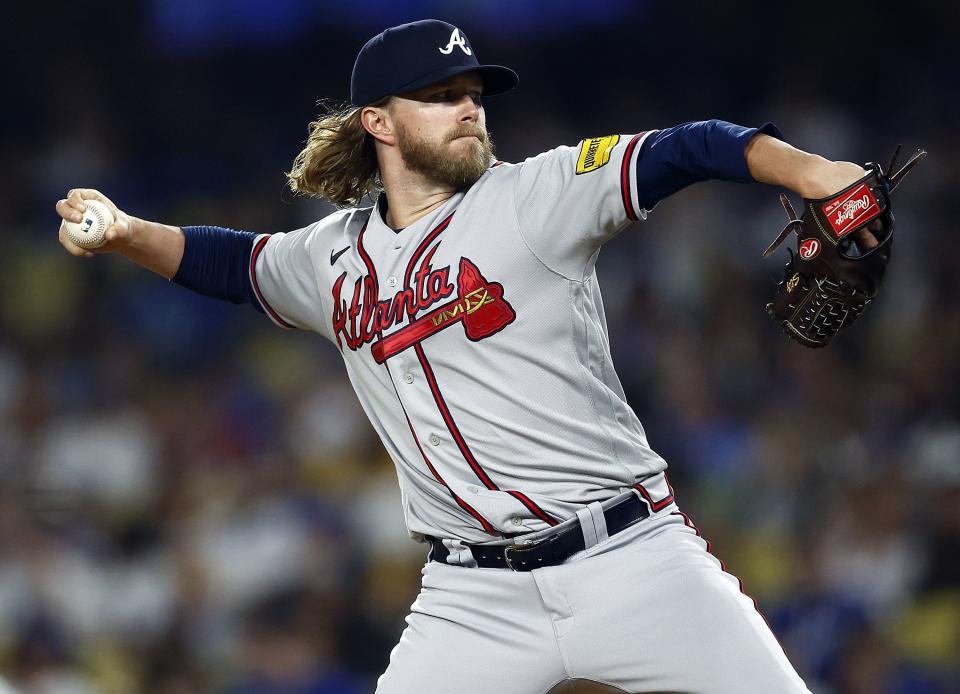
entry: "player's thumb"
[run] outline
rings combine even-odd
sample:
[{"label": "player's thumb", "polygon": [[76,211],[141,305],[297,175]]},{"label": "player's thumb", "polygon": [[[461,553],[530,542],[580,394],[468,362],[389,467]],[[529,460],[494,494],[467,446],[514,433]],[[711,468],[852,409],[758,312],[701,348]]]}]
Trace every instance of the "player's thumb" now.
[{"label": "player's thumb", "polygon": [[111,250],[115,249],[129,242],[132,236],[134,219],[125,214],[121,212],[115,216],[114,222],[111,226],[107,228],[104,234],[106,250]]}]

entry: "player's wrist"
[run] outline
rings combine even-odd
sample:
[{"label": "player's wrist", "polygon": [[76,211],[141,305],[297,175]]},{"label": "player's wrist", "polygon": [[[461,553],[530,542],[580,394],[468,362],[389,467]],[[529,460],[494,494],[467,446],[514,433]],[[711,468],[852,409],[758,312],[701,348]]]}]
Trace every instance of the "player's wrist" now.
[{"label": "player's wrist", "polygon": [[806,199],[821,199],[829,196],[845,188],[866,175],[866,171],[860,165],[849,162],[839,161],[831,161],[817,155],[808,155],[812,158],[801,169],[798,188],[794,190]]},{"label": "player's wrist", "polygon": [[162,228],[171,229],[171,227],[139,218],[127,215],[126,226],[122,234],[117,240],[117,242],[120,248],[134,251],[148,249],[151,245],[151,235],[155,236]]},{"label": "player's wrist", "polygon": [[144,220],[133,216],[128,216],[127,232],[125,237],[121,241],[122,245],[128,247],[133,248],[141,241],[144,234],[144,227],[149,223]]},{"label": "player's wrist", "polygon": [[181,228],[126,215],[124,215],[126,224],[124,231],[115,243],[114,249],[121,255],[136,263],[169,279],[175,275],[183,255],[184,247],[184,236]]}]

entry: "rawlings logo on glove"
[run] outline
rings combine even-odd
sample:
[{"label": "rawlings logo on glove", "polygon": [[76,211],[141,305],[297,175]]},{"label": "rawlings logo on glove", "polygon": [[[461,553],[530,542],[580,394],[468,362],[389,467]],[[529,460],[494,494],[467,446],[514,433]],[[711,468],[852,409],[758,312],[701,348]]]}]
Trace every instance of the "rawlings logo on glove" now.
[{"label": "rawlings logo on glove", "polygon": [[852,192],[839,196],[823,205],[823,212],[829,221],[838,239],[869,222],[881,212],[880,206],[866,184],[859,184]]},{"label": "rawlings logo on glove", "polygon": [[[792,253],[772,302],[767,305],[767,312],[781,324],[787,335],[808,347],[822,347],[828,344],[839,329],[853,322],[877,294],[890,256],[895,220],[890,208],[890,195],[906,175],[928,153],[919,149],[901,169],[889,176],[875,163],[866,163],[866,176],[833,195],[819,200],[804,199],[804,216],[798,217],[788,198],[781,193],[781,202],[789,218],[788,224],[763,254],[767,258],[793,231],[798,237],[797,254]],[[876,240],[876,245],[864,243],[867,228]],[[886,171],[892,171],[900,150],[898,146]]]}]

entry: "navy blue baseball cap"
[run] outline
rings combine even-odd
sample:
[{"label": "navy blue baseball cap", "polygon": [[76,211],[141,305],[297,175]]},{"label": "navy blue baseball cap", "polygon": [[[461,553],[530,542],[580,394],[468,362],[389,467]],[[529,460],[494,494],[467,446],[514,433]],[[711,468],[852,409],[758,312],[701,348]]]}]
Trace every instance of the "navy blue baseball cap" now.
[{"label": "navy blue baseball cap", "polygon": [[351,101],[354,106],[362,107],[376,102],[390,95],[412,91],[466,72],[476,72],[484,82],[484,95],[492,95],[508,91],[516,86],[519,78],[514,71],[506,67],[495,65],[481,65],[468,39],[457,27],[439,20],[427,19],[389,28],[368,41],[359,52],[353,68],[351,82]]}]

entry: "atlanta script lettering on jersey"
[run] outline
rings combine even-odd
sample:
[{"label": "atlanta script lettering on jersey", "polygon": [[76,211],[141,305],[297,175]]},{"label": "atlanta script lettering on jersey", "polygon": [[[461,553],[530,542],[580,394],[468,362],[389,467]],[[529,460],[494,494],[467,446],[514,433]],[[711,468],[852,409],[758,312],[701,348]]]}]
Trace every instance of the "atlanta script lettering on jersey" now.
[{"label": "atlanta script lettering on jersey", "polygon": [[453,294],[455,287],[449,280],[450,266],[434,270],[431,263],[436,247],[423,257],[418,270],[414,273],[412,286],[403,287],[390,300],[378,301],[378,286],[375,277],[366,274],[356,280],[350,303],[340,297],[347,273],[340,274],[333,287],[334,308],[332,322],[338,346],[342,347],[343,341],[350,350],[356,350],[375,339],[382,331],[413,317],[420,311]]}]

